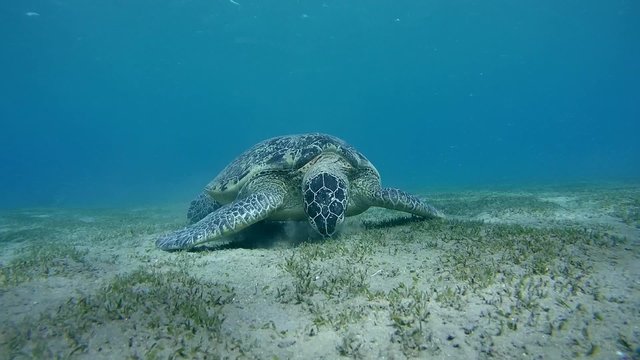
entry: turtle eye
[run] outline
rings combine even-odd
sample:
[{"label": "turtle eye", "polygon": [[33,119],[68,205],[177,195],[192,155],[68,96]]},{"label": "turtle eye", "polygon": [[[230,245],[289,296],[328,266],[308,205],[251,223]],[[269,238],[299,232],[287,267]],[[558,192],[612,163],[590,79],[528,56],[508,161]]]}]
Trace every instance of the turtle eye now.
[{"label": "turtle eye", "polygon": [[347,186],[345,182],[335,175],[328,173],[321,173],[307,180],[303,187],[304,208],[311,224],[318,232],[324,236],[331,236],[335,233],[337,225],[344,220],[347,202]]}]

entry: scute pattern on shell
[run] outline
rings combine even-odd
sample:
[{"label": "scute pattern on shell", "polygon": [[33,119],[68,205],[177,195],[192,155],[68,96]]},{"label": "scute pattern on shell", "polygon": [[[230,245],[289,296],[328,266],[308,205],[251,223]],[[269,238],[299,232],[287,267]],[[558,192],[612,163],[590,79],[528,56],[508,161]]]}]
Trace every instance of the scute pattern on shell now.
[{"label": "scute pattern on shell", "polygon": [[276,137],[260,142],[240,155],[225,168],[208,186],[208,191],[229,191],[238,190],[238,184],[242,184],[246,178],[254,174],[265,171],[294,170],[299,169],[323,152],[330,151],[340,154],[356,168],[370,163],[363,154],[342,140],[330,135],[319,133],[311,133],[312,134],[293,135]]}]

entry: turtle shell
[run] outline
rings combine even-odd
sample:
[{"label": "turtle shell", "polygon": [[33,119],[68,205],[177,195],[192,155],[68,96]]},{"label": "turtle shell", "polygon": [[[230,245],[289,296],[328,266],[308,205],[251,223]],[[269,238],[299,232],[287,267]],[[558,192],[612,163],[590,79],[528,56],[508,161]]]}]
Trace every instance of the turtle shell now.
[{"label": "turtle shell", "polygon": [[244,152],[224,168],[207,186],[206,190],[218,199],[233,199],[246,183],[257,174],[270,171],[296,171],[323,153],[332,152],[339,154],[345,158],[354,168],[373,167],[363,154],[339,138],[330,135],[317,133],[292,135],[276,137],[262,141]]}]

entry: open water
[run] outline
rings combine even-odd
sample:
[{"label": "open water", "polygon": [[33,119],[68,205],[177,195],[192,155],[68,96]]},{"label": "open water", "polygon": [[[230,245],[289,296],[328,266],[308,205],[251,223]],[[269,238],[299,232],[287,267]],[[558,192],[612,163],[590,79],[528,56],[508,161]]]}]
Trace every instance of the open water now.
[{"label": "open water", "polygon": [[627,0],[539,1],[279,0],[132,0],[26,0],[0,3],[0,208],[43,206],[112,206],[187,202],[237,154],[260,140],[277,135],[315,131],[331,133],[355,145],[375,163],[387,184],[421,192],[441,188],[638,180],[640,170],[640,2]]}]

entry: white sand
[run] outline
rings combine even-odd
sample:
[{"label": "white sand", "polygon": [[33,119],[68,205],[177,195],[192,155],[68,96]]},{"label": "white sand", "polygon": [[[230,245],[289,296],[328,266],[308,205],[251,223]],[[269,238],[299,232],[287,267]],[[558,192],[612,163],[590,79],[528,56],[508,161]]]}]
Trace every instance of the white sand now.
[{"label": "white sand", "polygon": [[[640,186],[574,188],[430,194],[429,200],[446,211],[450,220],[440,222],[414,221],[382,222],[404,214],[375,209],[348,221],[339,237],[329,240],[308,239],[306,223],[251,229],[242,240],[222,249],[171,253],[154,249],[154,239],[161,233],[184,225],[184,208],[109,211],[49,209],[8,211],[0,216],[0,305],[0,357],[143,358],[216,358],[299,359],[348,357],[401,359],[408,358],[569,358],[638,359],[640,340],[640,231],[638,221]],[[219,316],[222,322],[205,325],[199,318]],[[133,280],[135,273],[153,275],[155,280]],[[118,288],[116,275],[122,275],[128,290]]]}]

